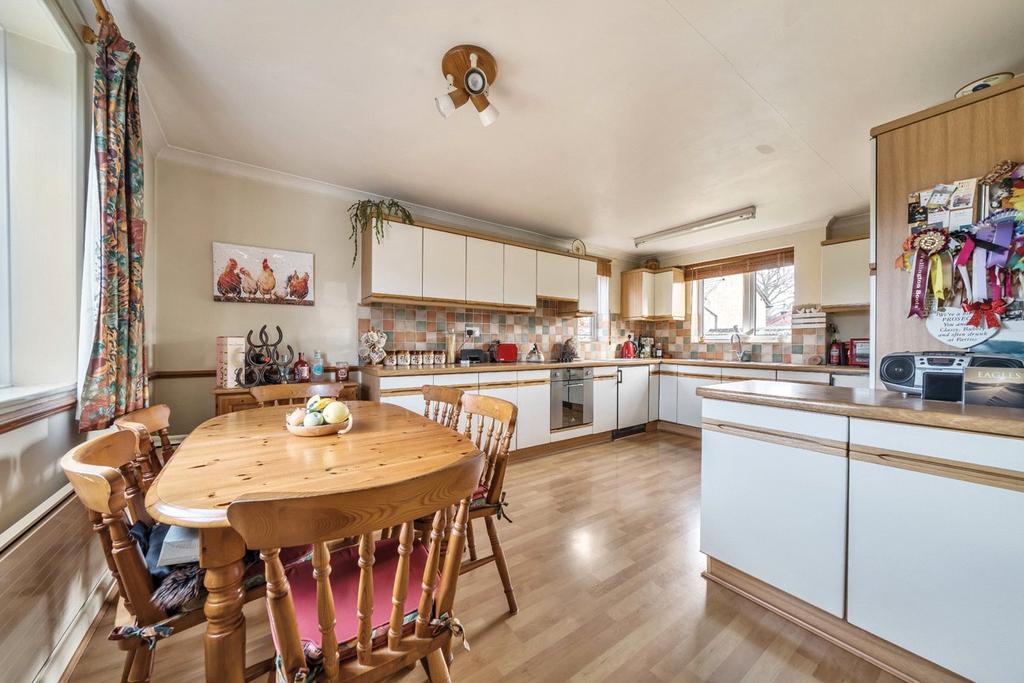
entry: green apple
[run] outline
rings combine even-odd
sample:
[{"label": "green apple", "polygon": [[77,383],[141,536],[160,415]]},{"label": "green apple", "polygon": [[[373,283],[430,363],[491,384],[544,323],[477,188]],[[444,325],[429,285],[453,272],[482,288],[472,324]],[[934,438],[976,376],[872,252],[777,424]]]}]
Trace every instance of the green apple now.
[{"label": "green apple", "polygon": [[313,412],[308,412],[304,418],[303,425],[307,427],[314,427],[324,425],[324,418],[321,413]]}]

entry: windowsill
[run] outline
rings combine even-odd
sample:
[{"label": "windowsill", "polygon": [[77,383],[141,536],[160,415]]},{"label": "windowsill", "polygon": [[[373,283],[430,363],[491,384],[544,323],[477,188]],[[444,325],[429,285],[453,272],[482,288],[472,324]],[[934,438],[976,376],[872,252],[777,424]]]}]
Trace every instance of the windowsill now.
[{"label": "windowsill", "polygon": [[[783,336],[764,336],[742,335],[740,341],[743,344],[785,344],[790,343],[791,337],[787,335]],[[718,344],[725,343],[732,343],[731,335],[727,336],[707,336],[690,341],[692,343]]]},{"label": "windowsill", "polygon": [[74,384],[46,384],[44,385],[25,385],[0,388],[0,433],[4,433],[74,407],[76,402],[77,392]]}]

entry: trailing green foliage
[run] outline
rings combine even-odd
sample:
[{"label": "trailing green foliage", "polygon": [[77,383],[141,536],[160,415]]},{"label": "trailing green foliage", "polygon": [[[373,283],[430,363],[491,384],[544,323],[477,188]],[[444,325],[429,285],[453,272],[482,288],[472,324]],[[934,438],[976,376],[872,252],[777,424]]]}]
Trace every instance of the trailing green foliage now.
[{"label": "trailing green foliage", "polygon": [[350,237],[354,242],[354,252],[352,265],[355,265],[358,255],[361,236],[372,225],[378,244],[383,239],[386,220],[388,216],[400,218],[404,223],[411,224],[413,220],[411,213],[397,201],[392,199],[386,199],[378,201],[368,199],[355,202],[349,207],[348,212],[352,229]]}]

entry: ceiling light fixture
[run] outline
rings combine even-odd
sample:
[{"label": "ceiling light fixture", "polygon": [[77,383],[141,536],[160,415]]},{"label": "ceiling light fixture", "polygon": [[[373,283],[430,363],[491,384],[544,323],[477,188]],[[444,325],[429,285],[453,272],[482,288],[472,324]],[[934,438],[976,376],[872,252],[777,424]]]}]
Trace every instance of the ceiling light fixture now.
[{"label": "ceiling light fixture", "polygon": [[697,221],[670,228],[643,236],[634,238],[635,247],[638,248],[647,243],[678,236],[683,234],[751,219],[756,218],[756,206],[752,205],[744,208]]},{"label": "ceiling light fixture", "polygon": [[489,88],[496,78],[496,63],[492,55],[485,49],[472,45],[460,45],[450,49],[442,58],[442,73],[448,82],[448,91],[434,100],[442,117],[448,118],[462,105],[471,100],[477,110],[481,122],[486,128],[497,120],[499,113],[496,107],[489,101],[488,94]]}]

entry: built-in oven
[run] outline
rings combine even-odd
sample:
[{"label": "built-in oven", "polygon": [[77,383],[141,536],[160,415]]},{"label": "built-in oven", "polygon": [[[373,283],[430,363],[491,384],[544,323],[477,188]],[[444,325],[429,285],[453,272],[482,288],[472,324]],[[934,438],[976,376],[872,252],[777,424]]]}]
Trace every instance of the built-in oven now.
[{"label": "built-in oven", "polygon": [[551,406],[550,419],[552,431],[591,424],[593,420],[593,368],[565,368],[551,371]]}]

